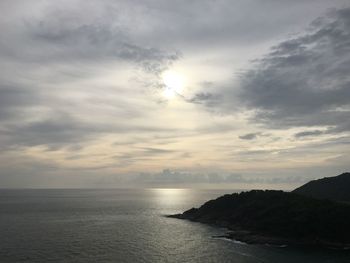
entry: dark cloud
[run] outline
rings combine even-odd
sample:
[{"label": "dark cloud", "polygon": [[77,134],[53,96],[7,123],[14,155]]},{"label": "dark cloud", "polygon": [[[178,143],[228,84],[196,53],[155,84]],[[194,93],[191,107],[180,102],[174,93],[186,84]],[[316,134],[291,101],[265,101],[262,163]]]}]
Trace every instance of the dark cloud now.
[{"label": "dark cloud", "polygon": [[12,120],[13,118],[17,118],[24,114],[22,111],[25,108],[29,109],[41,101],[41,96],[40,92],[33,91],[32,89],[16,86],[8,86],[0,84],[0,121]]},{"label": "dark cloud", "polygon": [[312,131],[306,131],[300,132],[295,134],[294,136],[297,138],[312,136],[316,136],[324,134],[324,131],[318,130],[314,130]]},{"label": "dark cloud", "polygon": [[143,154],[148,155],[163,155],[169,153],[176,152],[173,150],[163,149],[159,148],[147,147],[143,147],[142,150],[144,151]]},{"label": "dark cloud", "polygon": [[125,3],[107,3],[110,1],[103,1],[103,3],[87,3],[78,1],[71,5],[51,3],[32,3],[33,9],[37,8],[39,12],[33,13],[25,9],[25,4],[21,8],[17,6],[17,10],[9,8],[10,15],[9,20],[4,22],[0,21],[0,26],[4,33],[0,43],[0,55],[4,61],[17,62],[21,64],[28,63],[35,67],[45,64],[83,64],[104,64],[112,62],[121,63],[132,63],[149,73],[158,74],[179,58],[180,53],[173,49],[164,50],[155,42],[148,44],[132,37],[132,29],[128,23],[123,23],[122,19],[123,15],[121,9],[125,8]]},{"label": "dark cloud", "polygon": [[191,98],[187,100],[188,102],[198,104],[202,104],[208,107],[214,107],[219,106],[217,105],[221,103],[221,97],[219,94],[215,94],[208,92],[200,92],[196,94]]},{"label": "dark cloud", "polygon": [[46,146],[52,150],[56,150],[62,147],[67,146],[85,141],[90,136],[95,133],[102,132],[106,127],[103,128],[75,119],[69,115],[64,113],[56,114],[47,119],[38,121],[6,126],[8,130],[5,134],[9,137],[8,145],[27,146],[35,146],[39,145]]},{"label": "dark cloud", "polygon": [[[349,131],[350,105],[350,7],[328,13],[326,17],[317,19],[306,33],[300,35],[282,42],[272,48],[270,52],[262,58],[255,61],[252,68],[242,73],[240,77],[240,87],[221,88],[217,93],[203,95],[197,94],[192,101],[216,108],[225,113],[232,113],[237,111],[237,105],[246,110],[251,110],[255,112],[252,121],[264,124],[268,127],[275,128],[283,128],[305,126],[324,126],[334,132]],[[219,102],[214,98],[220,98]]]},{"label": "dark cloud", "polygon": [[313,32],[285,41],[274,47],[268,55],[258,61],[255,68],[245,73],[242,77],[242,86],[239,94],[239,98],[247,108],[256,109],[257,113],[254,120],[270,126],[282,127],[305,126],[329,126],[342,127],[350,117],[350,81],[349,77],[350,61],[350,9],[343,9],[332,13],[326,18],[318,20],[317,28],[314,24]]},{"label": "dark cloud", "polygon": [[243,135],[239,136],[240,139],[245,140],[252,140],[257,138],[260,134],[261,133],[250,133]]},{"label": "dark cloud", "polygon": [[38,49],[32,49],[21,57],[22,60],[26,55],[29,60],[39,61],[50,60],[56,62],[64,60],[65,62],[75,60],[81,61],[88,60],[103,61],[103,62],[116,60],[134,62],[148,72],[155,73],[159,73],[166,68],[179,57],[179,51],[167,52],[154,47],[141,46],[134,43],[122,29],[105,24],[94,23],[92,24],[65,25],[51,17],[45,17],[42,21],[30,24],[29,31],[32,41],[38,44]]},{"label": "dark cloud", "polygon": [[[124,134],[133,133],[142,134],[151,132],[166,133],[173,132],[173,129],[162,128],[150,125],[138,125],[125,123],[122,125],[83,120],[75,117],[71,114],[63,112],[53,112],[50,117],[42,120],[22,123],[3,125],[3,130],[0,130],[0,135],[3,135],[2,147],[42,146],[46,146],[48,150],[57,150],[63,148],[69,151],[76,151],[81,149],[85,143],[93,139],[96,139],[107,134]],[[146,147],[142,149],[145,154],[159,154],[168,152],[167,150],[149,147]]]},{"label": "dark cloud", "polygon": [[[241,0],[232,1],[226,0],[200,0],[188,1],[184,0],[172,1],[165,1],[153,0],[151,1],[132,1],[131,3],[137,6],[143,11],[142,15],[144,20],[139,22],[149,22],[152,26],[152,30],[148,30],[144,37],[150,42],[158,41],[163,43],[167,46],[176,46],[180,45],[185,49],[189,48],[193,50],[232,46],[237,47],[254,45],[258,42],[266,40],[293,30],[296,24],[308,23],[310,17],[316,17],[326,5],[330,5],[324,0],[319,0],[316,6],[313,1],[294,1],[288,4],[287,9],[285,2],[279,2],[272,0],[261,1]],[[339,4],[345,1],[333,0]]]}]

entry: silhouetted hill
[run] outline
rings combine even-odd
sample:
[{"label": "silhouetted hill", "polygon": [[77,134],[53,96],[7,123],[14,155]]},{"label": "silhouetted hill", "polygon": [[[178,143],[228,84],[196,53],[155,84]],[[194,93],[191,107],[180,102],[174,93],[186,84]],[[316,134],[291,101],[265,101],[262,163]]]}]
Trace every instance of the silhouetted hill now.
[{"label": "silhouetted hill", "polygon": [[208,201],[199,208],[193,208],[181,214],[169,216],[172,217],[217,225],[226,227],[233,231],[228,237],[250,243],[294,244],[305,245],[317,245],[339,247],[343,247],[350,243],[350,205],[326,200],[318,200],[293,193],[289,193],[281,191],[271,191],[254,190],[248,192],[236,193],[222,196],[214,200]]},{"label": "silhouetted hill", "polygon": [[334,177],[327,177],[322,179],[316,180],[311,181],[296,189],[292,192],[319,199],[328,199],[336,201],[350,202],[350,173],[344,173]]}]

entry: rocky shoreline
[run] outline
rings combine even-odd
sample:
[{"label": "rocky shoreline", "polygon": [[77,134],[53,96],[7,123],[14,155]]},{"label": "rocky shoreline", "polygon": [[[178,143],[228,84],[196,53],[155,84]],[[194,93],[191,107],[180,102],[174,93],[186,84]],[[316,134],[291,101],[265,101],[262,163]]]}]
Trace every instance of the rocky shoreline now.
[{"label": "rocky shoreline", "polygon": [[241,242],[246,244],[265,245],[280,247],[285,247],[289,246],[298,247],[323,248],[331,249],[348,250],[350,251],[350,244],[347,244],[325,240],[312,238],[297,239],[293,238],[273,236],[255,232],[254,231],[244,230],[239,227],[228,227],[227,222],[213,222],[196,220],[183,214],[177,214],[173,215],[168,215],[165,217],[187,220],[200,223],[207,224],[217,227],[224,227],[228,229],[228,231],[225,235],[213,236],[213,238],[224,238],[232,240]]},{"label": "rocky shoreline", "polygon": [[240,230],[241,231],[230,231],[226,234],[221,236],[216,237],[220,237],[238,241],[248,244],[260,244],[281,247],[291,246],[296,247],[312,247],[333,249],[346,250],[350,249],[350,244],[346,244],[331,242],[325,240],[311,239],[304,239],[300,240],[296,239],[281,237],[266,236],[264,235],[248,231],[244,231]]}]

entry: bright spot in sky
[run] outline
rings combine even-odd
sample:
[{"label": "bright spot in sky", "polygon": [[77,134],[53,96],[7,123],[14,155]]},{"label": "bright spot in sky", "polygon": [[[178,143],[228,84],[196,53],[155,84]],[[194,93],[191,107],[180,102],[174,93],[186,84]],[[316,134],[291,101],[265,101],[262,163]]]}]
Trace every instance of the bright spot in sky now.
[{"label": "bright spot in sky", "polygon": [[181,95],[181,93],[185,85],[185,80],[184,76],[177,72],[172,70],[167,70],[169,71],[165,71],[162,75],[162,80],[164,85],[164,89],[163,93],[164,97],[168,98],[169,99],[174,97],[177,95]]}]

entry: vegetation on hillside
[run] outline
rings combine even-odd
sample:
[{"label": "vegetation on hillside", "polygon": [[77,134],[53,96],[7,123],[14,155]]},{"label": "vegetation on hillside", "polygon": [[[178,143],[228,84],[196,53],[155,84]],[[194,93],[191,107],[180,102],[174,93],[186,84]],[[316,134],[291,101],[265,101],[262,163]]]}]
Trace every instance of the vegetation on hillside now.
[{"label": "vegetation on hillside", "polygon": [[193,208],[181,214],[172,216],[173,217],[228,227],[230,229],[242,229],[268,236],[275,236],[283,238],[290,238],[300,240],[307,240],[314,243],[320,241],[348,244],[350,243],[350,205],[326,200],[319,200],[297,194],[280,191],[266,190],[253,190],[248,192],[236,193],[222,196],[214,200],[208,201],[199,208]]},{"label": "vegetation on hillside", "polygon": [[321,179],[311,181],[296,189],[292,192],[319,199],[326,199],[343,202],[350,202],[350,173],[344,173],[334,177],[328,177]]}]

